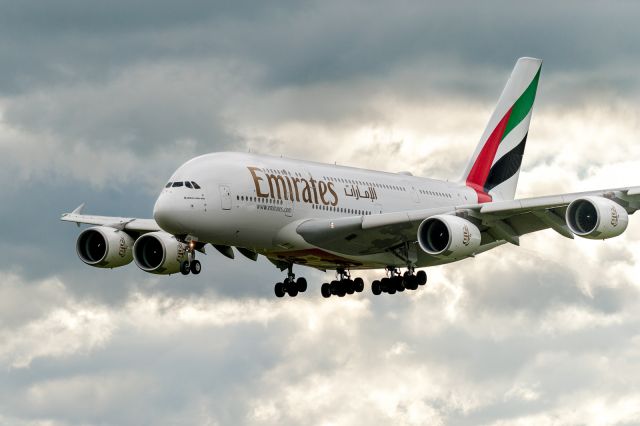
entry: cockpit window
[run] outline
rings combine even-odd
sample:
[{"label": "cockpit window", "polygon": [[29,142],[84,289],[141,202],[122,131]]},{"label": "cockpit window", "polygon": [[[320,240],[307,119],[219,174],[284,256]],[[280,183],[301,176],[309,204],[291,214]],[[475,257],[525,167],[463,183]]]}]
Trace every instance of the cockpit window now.
[{"label": "cockpit window", "polygon": [[172,186],[173,187],[181,187],[183,186],[183,182],[174,182]]},{"label": "cockpit window", "polygon": [[191,184],[192,184],[194,189],[201,189],[201,188],[196,182],[192,181],[191,180]]},{"label": "cockpit window", "polygon": [[192,189],[192,185],[189,181],[185,181],[184,183],[186,187],[190,188],[191,189]]},{"label": "cockpit window", "polygon": [[172,186],[172,182],[168,182],[165,187],[166,188],[168,188]]}]

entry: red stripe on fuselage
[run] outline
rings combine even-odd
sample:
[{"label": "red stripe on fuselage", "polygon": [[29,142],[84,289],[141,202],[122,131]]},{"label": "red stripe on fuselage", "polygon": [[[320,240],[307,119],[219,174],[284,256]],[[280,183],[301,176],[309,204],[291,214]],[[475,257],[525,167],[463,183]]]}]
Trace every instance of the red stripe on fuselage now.
[{"label": "red stripe on fuselage", "polygon": [[[485,195],[484,191],[484,187],[499,145],[503,137],[505,129],[511,114],[512,108],[510,108],[503,117],[494,129],[480,151],[472,168],[466,180],[466,184],[478,192],[479,196],[479,203],[481,193]],[[492,199],[489,196],[489,201]]]}]

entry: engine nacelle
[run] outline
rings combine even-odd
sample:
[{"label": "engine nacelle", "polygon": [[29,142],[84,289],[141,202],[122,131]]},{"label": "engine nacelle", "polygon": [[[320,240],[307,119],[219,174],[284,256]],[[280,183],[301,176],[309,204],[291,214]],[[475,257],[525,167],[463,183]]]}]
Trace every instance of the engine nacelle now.
[{"label": "engine nacelle", "polygon": [[83,262],[91,266],[105,268],[112,268],[127,265],[133,260],[132,249],[134,245],[134,239],[123,231],[108,227],[102,226],[97,226],[86,229],[78,236],[76,244],[76,250],[79,257]]},{"label": "engine nacelle", "polygon": [[597,196],[588,196],[574,200],[568,206],[566,212],[566,222],[570,230],[576,235],[584,238],[593,239],[605,239],[618,236],[626,230],[628,223],[628,213],[622,206],[609,199]]},{"label": "engine nacelle", "polygon": [[135,241],[133,249],[133,257],[138,267],[144,271],[156,274],[166,275],[176,273],[180,271],[180,264],[187,259],[187,246],[179,241],[172,235],[161,231],[144,234]]},{"label": "engine nacelle", "polygon": [[480,247],[481,241],[481,235],[480,231],[474,224],[467,220],[453,215],[437,215],[426,219],[421,223],[418,229],[418,242],[423,251],[439,258],[460,258],[468,256],[474,253]]}]

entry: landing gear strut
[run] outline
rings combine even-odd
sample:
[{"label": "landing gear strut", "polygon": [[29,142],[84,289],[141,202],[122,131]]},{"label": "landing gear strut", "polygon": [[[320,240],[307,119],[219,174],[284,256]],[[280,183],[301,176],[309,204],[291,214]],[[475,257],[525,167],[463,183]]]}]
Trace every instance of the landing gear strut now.
[{"label": "landing gear strut", "polygon": [[352,294],[358,292],[362,292],[364,288],[364,281],[358,277],[352,280],[348,271],[343,268],[337,268],[337,274],[339,278],[329,283],[322,284],[321,289],[321,293],[324,298],[328,298],[332,295],[336,295],[339,297],[343,297],[347,294]]},{"label": "landing gear strut", "polygon": [[291,297],[295,297],[299,293],[305,292],[307,289],[307,282],[305,278],[299,277],[296,281],[295,275],[292,270],[293,265],[292,263],[288,265],[288,272],[286,277],[283,282],[279,282],[275,284],[274,289],[275,295],[280,298],[284,297],[285,294],[287,294]]},{"label": "landing gear strut", "polygon": [[201,263],[195,259],[195,241],[192,240],[188,243],[187,248],[187,260],[183,261],[180,265],[180,271],[183,275],[187,275],[191,273],[195,275],[199,274],[201,271]]}]

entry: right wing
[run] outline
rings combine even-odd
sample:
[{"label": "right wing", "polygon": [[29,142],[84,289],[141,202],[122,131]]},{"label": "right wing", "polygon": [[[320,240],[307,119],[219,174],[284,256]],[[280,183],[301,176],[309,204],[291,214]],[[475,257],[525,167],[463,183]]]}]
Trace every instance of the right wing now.
[{"label": "right wing", "polygon": [[567,207],[572,201],[585,196],[598,196],[610,199],[621,205],[631,214],[640,208],[640,186],[632,187],[547,196],[522,199],[428,209],[395,212],[366,216],[356,216],[332,219],[311,219],[300,224],[296,231],[307,242],[320,248],[348,255],[368,255],[389,251],[406,243],[416,241],[418,228],[424,219],[441,214],[456,214],[479,223],[479,228],[482,234],[482,245],[503,241],[519,245],[519,236],[549,228],[553,229],[565,237],[573,238],[573,234],[566,225],[564,216]]}]

